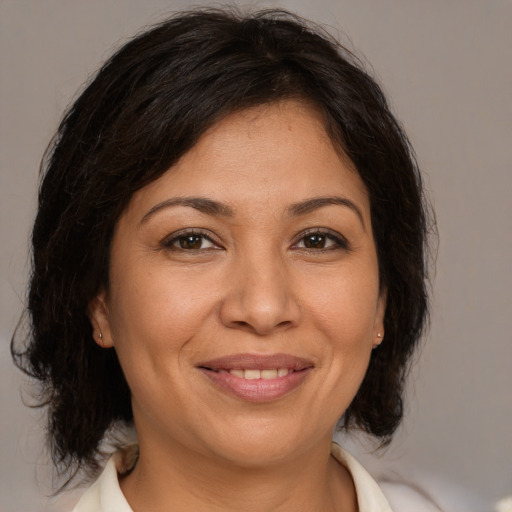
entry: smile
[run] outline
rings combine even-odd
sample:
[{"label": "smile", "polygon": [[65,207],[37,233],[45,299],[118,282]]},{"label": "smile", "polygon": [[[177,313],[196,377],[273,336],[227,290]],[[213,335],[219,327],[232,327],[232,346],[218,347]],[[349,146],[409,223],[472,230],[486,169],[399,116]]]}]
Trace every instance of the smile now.
[{"label": "smile", "polygon": [[314,367],[311,361],[284,354],[266,355],[239,354],[201,363],[198,368],[214,385],[217,390],[243,400],[251,402],[266,402],[276,400],[290,393],[301,385]]},{"label": "smile", "polygon": [[287,368],[281,368],[277,369],[265,369],[261,370],[257,369],[222,369],[218,370],[218,373],[228,373],[236,377],[241,378],[248,380],[262,379],[269,380],[284,377],[288,375],[289,373],[294,371]]}]

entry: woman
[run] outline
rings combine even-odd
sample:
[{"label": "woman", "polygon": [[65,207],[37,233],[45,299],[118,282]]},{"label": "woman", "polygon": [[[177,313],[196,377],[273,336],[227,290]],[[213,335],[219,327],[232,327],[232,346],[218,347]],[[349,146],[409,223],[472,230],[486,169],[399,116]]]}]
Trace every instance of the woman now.
[{"label": "woman", "polygon": [[408,362],[421,334],[427,311],[425,251],[426,223],[420,176],[404,133],[390,112],[381,91],[352,55],[329,37],[292,15],[273,10],[245,17],[229,11],[198,11],[179,14],[127,43],[104,66],[64,117],[46,160],[33,236],[33,269],[29,297],[32,333],[25,351],[12,350],[19,365],[41,382],[43,403],[49,405],[49,430],[53,459],[62,472],[99,469],[101,441],[124,425],[134,425],[138,444],[118,450],[74,511],[259,510],[390,511],[378,486],[351,456],[330,441],[339,419],[345,429],[359,428],[388,443],[402,416],[402,391]]}]

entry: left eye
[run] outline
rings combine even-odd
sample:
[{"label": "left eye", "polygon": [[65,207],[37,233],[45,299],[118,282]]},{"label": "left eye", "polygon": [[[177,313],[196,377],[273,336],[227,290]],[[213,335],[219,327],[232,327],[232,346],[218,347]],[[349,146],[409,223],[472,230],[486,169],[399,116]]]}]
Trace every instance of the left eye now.
[{"label": "left eye", "polygon": [[203,234],[199,233],[184,233],[164,242],[165,247],[170,248],[175,250],[194,251],[209,249],[217,247],[210,238]]},{"label": "left eye", "polygon": [[302,237],[295,246],[297,248],[311,249],[316,250],[329,249],[339,247],[347,247],[347,242],[335,236],[327,233],[321,232],[311,232]]}]

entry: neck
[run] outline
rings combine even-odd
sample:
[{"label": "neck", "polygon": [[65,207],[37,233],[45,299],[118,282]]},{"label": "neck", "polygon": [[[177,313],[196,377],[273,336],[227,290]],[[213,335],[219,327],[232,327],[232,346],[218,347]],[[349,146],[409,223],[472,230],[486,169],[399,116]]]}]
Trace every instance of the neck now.
[{"label": "neck", "polygon": [[352,480],[346,469],[330,456],[330,439],[320,445],[304,451],[286,460],[258,467],[234,463],[189,450],[181,446],[174,446],[166,453],[161,446],[141,445],[140,457],[134,470],[121,480],[121,489],[134,512],[180,512],[188,510],[213,512],[233,510],[248,512],[305,512],[322,510],[328,512],[357,510],[355,492]]}]

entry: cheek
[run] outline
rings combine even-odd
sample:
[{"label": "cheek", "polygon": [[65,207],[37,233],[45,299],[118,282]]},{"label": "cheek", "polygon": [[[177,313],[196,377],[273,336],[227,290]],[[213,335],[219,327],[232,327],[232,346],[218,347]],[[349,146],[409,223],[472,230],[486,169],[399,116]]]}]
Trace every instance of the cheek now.
[{"label": "cheek", "polygon": [[362,280],[357,274],[352,274],[324,280],[324,287],[320,281],[314,292],[309,294],[308,305],[318,329],[324,332],[329,339],[336,345],[341,345],[337,348],[356,349],[369,345],[371,347],[373,339],[373,332],[376,318],[378,299],[378,286],[377,279]]},{"label": "cheek", "polygon": [[122,333],[126,336],[132,337],[143,336],[139,343],[162,340],[165,344],[185,342],[197,327],[200,319],[208,309],[211,294],[198,284],[202,281],[184,273],[170,272],[166,267],[146,270],[147,265],[126,265],[118,268],[112,277],[112,288],[110,314],[112,326],[115,333]]},{"label": "cheek", "polygon": [[378,280],[372,268],[366,272],[355,272],[337,275],[337,279],[332,278],[316,281],[320,286],[315,287],[316,292],[309,295],[308,305],[315,331],[322,338],[325,355],[324,361],[326,373],[324,390],[326,403],[332,404],[333,410],[342,413],[348,406],[358,390],[367,369],[373,345],[373,336],[378,300]]},{"label": "cheek", "polygon": [[183,369],[180,356],[196,332],[200,323],[201,310],[205,307],[197,298],[186,293],[177,293],[184,290],[175,280],[166,277],[164,272],[145,270],[141,272],[135,266],[124,263],[113,273],[109,308],[110,326],[116,352],[130,388],[134,402],[152,415],[161,408],[163,402],[170,408],[184,407],[180,400],[180,393],[175,392],[183,385],[180,378]]},{"label": "cheek", "polygon": [[208,294],[194,293],[199,288],[197,284],[177,277],[162,269],[150,269],[125,263],[117,267],[112,275],[109,313],[111,330],[115,348],[130,386],[134,392],[142,385],[141,379],[150,379],[152,375],[168,375],[168,378],[180,368],[180,355],[186,348],[200,327],[208,309]]}]

